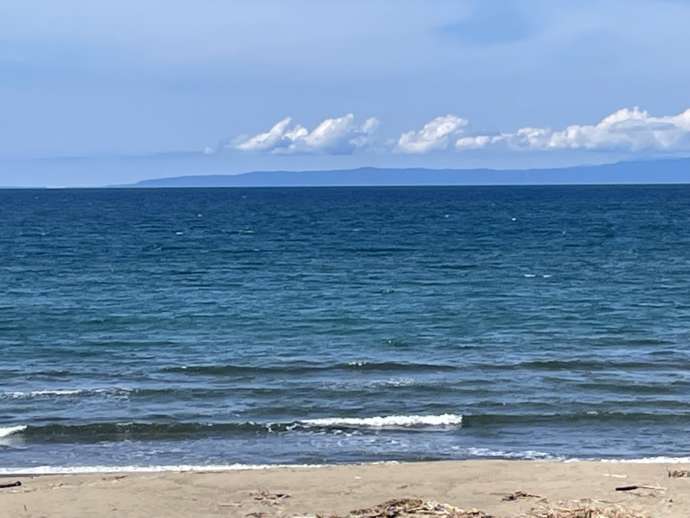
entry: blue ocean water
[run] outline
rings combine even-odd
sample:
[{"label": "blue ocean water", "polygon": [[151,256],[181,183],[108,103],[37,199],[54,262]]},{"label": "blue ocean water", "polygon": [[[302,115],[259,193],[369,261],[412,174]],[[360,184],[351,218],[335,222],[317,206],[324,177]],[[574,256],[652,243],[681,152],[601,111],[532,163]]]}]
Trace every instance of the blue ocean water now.
[{"label": "blue ocean water", "polygon": [[525,187],[88,190],[0,190],[0,470],[21,467],[197,465],[337,462],[504,457],[511,458],[688,456],[690,448],[690,186]]}]

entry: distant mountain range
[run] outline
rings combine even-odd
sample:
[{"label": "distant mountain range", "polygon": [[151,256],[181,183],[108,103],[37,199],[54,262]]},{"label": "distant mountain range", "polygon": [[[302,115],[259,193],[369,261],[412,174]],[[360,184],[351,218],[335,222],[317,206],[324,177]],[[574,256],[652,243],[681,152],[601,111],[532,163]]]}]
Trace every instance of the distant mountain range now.
[{"label": "distant mountain range", "polygon": [[466,185],[537,185],[596,184],[690,183],[690,159],[645,161],[546,169],[503,170],[487,169],[426,169],[420,168],[396,169],[363,168],[343,170],[301,171],[261,171],[232,175],[212,175],[182,176],[145,180],[125,187],[147,188],[176,187],[290,187],[327,186],[399,186]]}]

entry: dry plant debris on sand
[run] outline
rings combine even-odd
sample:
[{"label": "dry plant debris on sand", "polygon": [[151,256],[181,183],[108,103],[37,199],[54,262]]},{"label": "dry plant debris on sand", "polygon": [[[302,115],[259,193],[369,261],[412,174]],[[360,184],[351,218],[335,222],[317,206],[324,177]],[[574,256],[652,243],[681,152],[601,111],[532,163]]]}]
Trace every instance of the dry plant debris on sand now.
[{"label": "dry plant debris on sand", "polygon": [[[464,510],[451,505],[411,498],[391,500],[369,508],[352,511],[344,516],[332,516],[328,518],[408,518],[419,517],[468,518],[500,518],[477,509]],[[618,506],[604,505],[594,501],[589,500],[555,505],[546,503],[529,511],[523,518],[650,518],[646,515]]]},{"label": "dry plant debris on sand", "polygon": [[408,498],[402,499],[391,500],[376,506],[364,509],[353,511],[348,514],[346,518],[392,518],[425,517],[464,518],[492,518],[490,515],[478,510],[464,510],[453,506],[432,501],[426,501],[419,499]]},{"label": "dry plant debris on sand", "polygon": [[645,515],[619,506],[604,505],[593,501],[586,501],[584,502],[578,502],[563,506],[545,505],[541,508],[533,509],[527,516],[531,518],[649,518]]},{"label": "dry plant debris on sand", "polygon": [[277,505],[281,503],[284,499],[290,498],[290,495],[286,493],[274,493],[264,490],[259,490],[251,493],[251,496],[257,501],[269,505]]}]

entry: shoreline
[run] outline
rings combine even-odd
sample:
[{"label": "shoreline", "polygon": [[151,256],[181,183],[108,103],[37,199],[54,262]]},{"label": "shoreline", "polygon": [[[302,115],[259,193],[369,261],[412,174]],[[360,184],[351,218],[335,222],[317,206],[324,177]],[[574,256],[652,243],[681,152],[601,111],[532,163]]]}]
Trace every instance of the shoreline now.
[{"label": "shoreline", "polygon": [[94,465],[14,467],[0,467],[0,479],[15,476],[49,476],[127,474],[125,475],[167,473],[216,473],[250,471],[268,471],[292,469],[311,470],[350,467],[364,467],[386,465],[396,465],[401,466],[423,464],[492,462],[519,463],[568,464],[586,463],[591,464],[634,464],[670,465],[690,464],[690,457],[652,456],[654,457],[624,458],[611,458],[607,457],[591,458],[538,458],[482,457],[462,459],[409,460],[396,460],[309,464],[254,464],[234,463],[230,464],[128,465]]},{"label": "shoreline", "polygon": [[[690,477],[671,478],[668,471],[685,468],[681,463],[643,462],[494,460],[467,460],[404,463],[392,462],[367,464],[292,466],[206,471],[107,472],[19,475],[0,474],[0,483],[21,481],[23,486],[0,490],[0,516],[28,518],[43,516],[71,518],[111,515],[135,518],[203,516],[346,516],[350,511],[373,506],[394,498],[417,498],[439,502],[465,509],[479,509],[496,517],[530,516],[533,510],[547,505],[560,506],[591,501],[603,506],[616,506],[655,518],[690,516]],[[621,492],[616,487],[636,484],[640,489]],[[518,491],[528,495],[505,500]]]}]

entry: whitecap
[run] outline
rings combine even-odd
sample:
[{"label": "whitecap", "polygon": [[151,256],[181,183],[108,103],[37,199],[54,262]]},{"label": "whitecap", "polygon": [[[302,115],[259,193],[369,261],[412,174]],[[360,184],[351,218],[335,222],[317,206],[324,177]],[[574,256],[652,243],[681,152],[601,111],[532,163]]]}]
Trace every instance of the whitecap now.
[{"label": "whitecap", "polygon": [[379,416],[364,418],[341,418],[337,417],[333,418],[322,418],[303,420],[299,423],[310,426],[356,427],[373,428],[398,427],[451,426],[462,426],[462,415],[454,414],[443,414],[441,415],[403,415]]},{"label": "whitecap", "polygon": [[9,436],[26,430],[27,426],[25,425],[16,425],[18,426],[4,427],[0,427],[0,438],[5,438]]},{"label": "whitecap", "polygon": [[411,378],[391,378],[391,379],[375,381],[371,382],[367,386],[375,388],[378,387],[405,387],[412,386],[416,384],[415,380]]}]

